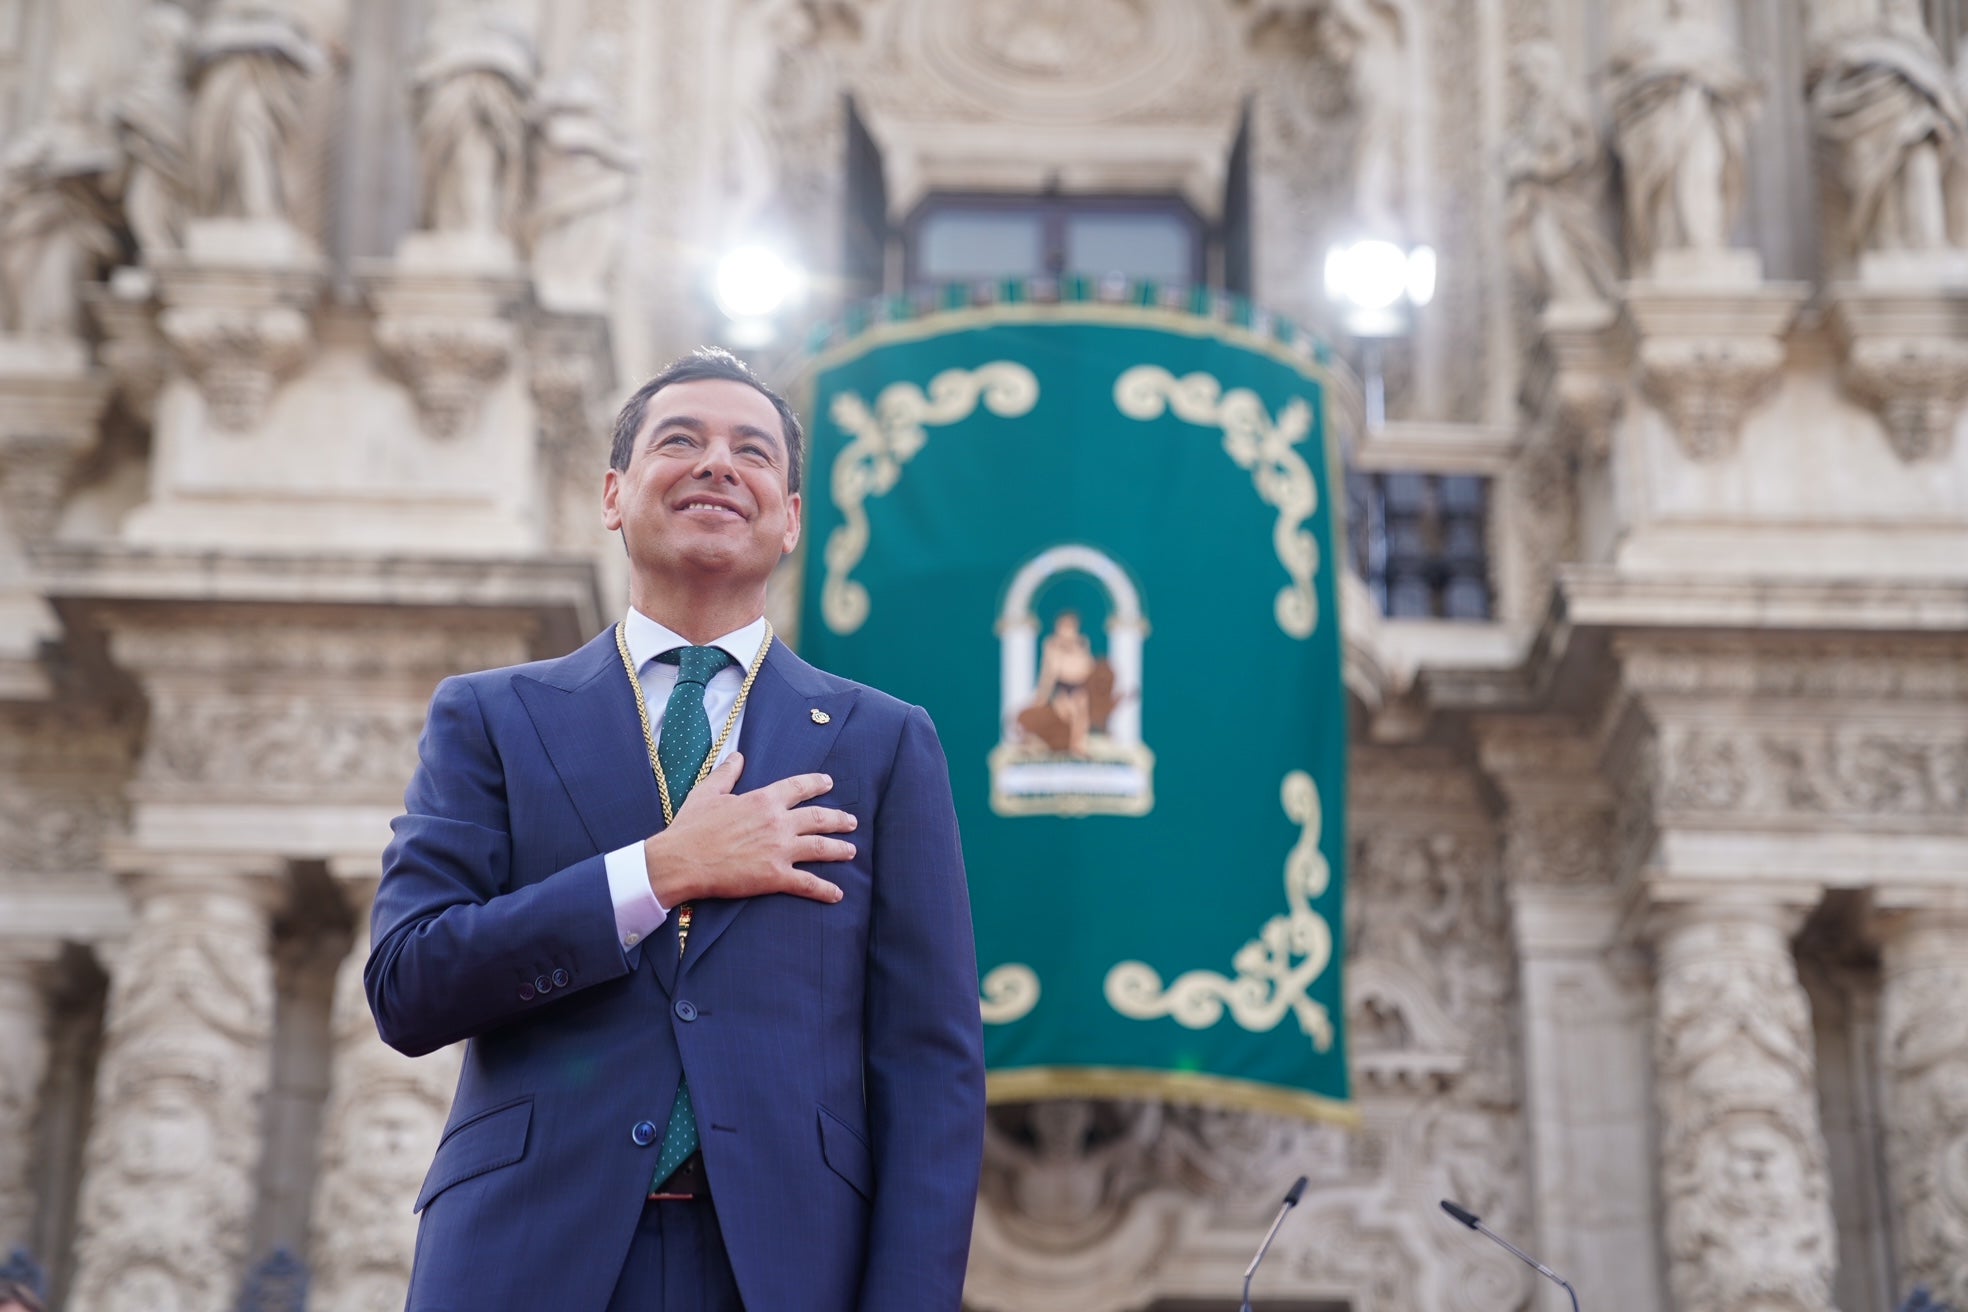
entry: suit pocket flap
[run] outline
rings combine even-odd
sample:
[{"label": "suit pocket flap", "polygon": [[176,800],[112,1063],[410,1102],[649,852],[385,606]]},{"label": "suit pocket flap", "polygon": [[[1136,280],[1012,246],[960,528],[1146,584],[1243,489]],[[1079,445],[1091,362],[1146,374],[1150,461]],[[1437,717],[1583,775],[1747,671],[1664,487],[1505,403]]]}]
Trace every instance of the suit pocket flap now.
[{"label": "suit pocket flap", "polygon": [[458,1183],[521,1160],[525,1154],[532,1110],[531,1098],[484,1113],[452,1130],[442,1141],[414,1205],[414,1212],[421,1212],[438,1194]]},{"label": "suit pocket flap", "polygon": [[872,1200],[873,1184],[873,1169],[871,1152],[865,1139],[848,1125],[822,1106],[818,1111],[820,1134],[823,1157],[830,1167],[865,1198]]}]

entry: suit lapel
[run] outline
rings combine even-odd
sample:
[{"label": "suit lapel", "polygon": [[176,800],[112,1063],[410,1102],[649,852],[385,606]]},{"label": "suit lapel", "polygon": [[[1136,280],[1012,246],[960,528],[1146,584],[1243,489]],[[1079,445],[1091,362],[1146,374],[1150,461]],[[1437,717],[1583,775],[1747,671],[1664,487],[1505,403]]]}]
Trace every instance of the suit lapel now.
[{"label": "suit lapel", "polygon": [[[595,850],[602,854],[646,837],[664,827],[661,804],[627,671],[623,670],[612,626],[578,651],[531,674],[516,674],[512,683],[534,726],[549,762],[567,792]],[[628,953],[634,967],[640,948]]]},{"label": "suit lapel", "polygon": [[[816,670],[776,641],[759,672],[745,709],[738,750],[745,756],[745,768],[737,791],[748,792],[792,775],[819,770],[852,708],[856,690],[831,691]],[[714,899],[697,904],[685,966],[709,949],[750,901]]]}]

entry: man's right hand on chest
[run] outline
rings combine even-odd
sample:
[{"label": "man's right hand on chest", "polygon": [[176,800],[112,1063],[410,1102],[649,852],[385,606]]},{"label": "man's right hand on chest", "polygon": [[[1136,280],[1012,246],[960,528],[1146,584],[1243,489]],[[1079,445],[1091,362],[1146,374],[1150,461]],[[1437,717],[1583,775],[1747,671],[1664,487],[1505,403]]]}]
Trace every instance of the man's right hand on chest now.
[{"label": "man's right hand on chest", "polygon": [[853,832],[858,822],[850,812],[801,805],[833,788],[831,776],[815,773],[792,776],[747,793],[733,793],[743,768],[743,757],[735,751],[692,789],[670,825],[643,843],[651,890],[661,907],[670,908],[701,898],[743,898],[782,892],[830,903],[842,898],[842,889],[795,864],[850,861],[857,851],[852,843],[829,835]]}]

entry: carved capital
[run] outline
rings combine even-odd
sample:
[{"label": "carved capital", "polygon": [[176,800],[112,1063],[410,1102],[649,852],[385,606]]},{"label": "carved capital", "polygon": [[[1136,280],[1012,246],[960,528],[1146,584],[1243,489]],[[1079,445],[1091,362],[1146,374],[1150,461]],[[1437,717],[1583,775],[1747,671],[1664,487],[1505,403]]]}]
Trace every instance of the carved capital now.
[{"label": "carved capital", "polygon": [[249,431],[258,424],[276,387],[305,360],[313,343],[313,329],[308,315],[289,305],[252,306],[207,304],[175,306],[163,312],[160,328],[201,390],[215,428],[236,433]]},{"label": "carved capital", "polygon": [[1641,386],[1648,399],[1665,415],[1681,449],[1690,459],[1703,462],[1725,459],[1734,453],[1746,415],[1773,391],[1784,357],[1783,344],[1773,337],[1711,338],[1670,337],[1644,340],[1639,353]]},{"label": "carved capital", "polygon": [[477,413],[483,394],[508,370],[516,336],[510,323],[498,318],[465,318],[436,315],[386,316],[375,325],[375,342],[389,369],[412,390],[425,429],[438,438],[454,437],[464,430]]}]

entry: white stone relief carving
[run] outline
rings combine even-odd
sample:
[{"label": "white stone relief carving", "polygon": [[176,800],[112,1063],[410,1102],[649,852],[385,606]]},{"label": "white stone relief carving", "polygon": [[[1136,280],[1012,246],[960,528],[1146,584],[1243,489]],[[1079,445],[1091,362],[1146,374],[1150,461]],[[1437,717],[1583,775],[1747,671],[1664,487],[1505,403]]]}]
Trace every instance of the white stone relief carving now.
[{"label": "white stone relief carving", "polygon": [[312,325],[304,311],[289,305],[175,305],[161,314],[159,327],[201,389],[215,429],[242,434],[257,426],[276,387],[302,366],[314,339]]},{"label": "white stone relief carving", "polygon": [[1661,806],[1667,811],[1695,815],[1782,815],[1941,819],[1959,815],[1968,805],[1968,726],[1940,724],[1922,726],[1806,723],[1783,727],[1736,728],[1677,725],[1664,731]]},{"label": "white stone relief carving", "polygon": [[1647,269],[1660,251],[1721,252],[1742,202],[1748,118],[1760,94],[1704,0],[1667,0],[1666,22],[1644,25],[1614,54],[1607,71],[1606,95],[1613,115],[1615,144],[1622,162],[1628,236],[1636,269]]},{"label": "white stone relief carving", "polygon": [[215,859],[212,874],[146,874],[135,881],[136,929],[111,958],[112,977],[75,1248],[76,1272],[71,1304],[97,1312],[210,1312],[230,1305],[244,1267],[255,1195],[261,1103],[268,1084],[273,1002],[265,875],[224,871]]},{"label": "white stone relief carving", "polygon": [[1655,1032],[1655,1092],[1660,1117],[1664,1238],[1674,1306],[1687,1312],[1724,1312],[1748,1306],[1830,1312],[1835,1249],[1825,1143],[1819,1120],[1808,1004],[1789,951],[1790,919],[1774,909],[1695,905],[1668,912],[1660,931]]},{"label": "white stone relief carving", "polygon": [[507,371],[518,336],[513,325],[503,318],[408,314],[389,314],[379,319],[375,331],[376,346],[391,369],[409,385],[425,429],[438,438],[460,436],[479,411],[486,391]]},{"label": "white stone relief carving", "polygon": [[1728,458],[1736,453],[1745,417],[1774,392],[1785,356],[1782,341],[1770,336],[1699,337],[1664,336],[1643,341],[1639,356],[1643,392],[1663,413],[1681,450],[1693,461],[1710,462]]},{"label": "white stone relief carving", "polygon": [[338,701],[313,697],[184,697],[161,689],[154,694],[142,778],[160,787],[207,792],[216,788],[246,788],[263,795],[300,792],[388,797],[399,791],[415,765],[415,745],[424,723],[424,705],[408,699],[391,702]]},{"label": "white stone relief carving", "polygon": [[1881,1065],[1887,1103],[1884,1123],[1888,1164],[1897,1223],[1900,1289],[1923,1285],[1940,1301],[1956,1307],[1968,1304],[1968,1193],[1968,1007],[1968,917],[1956,912],[1913,910],[1895,914],[1884,934]]}]

